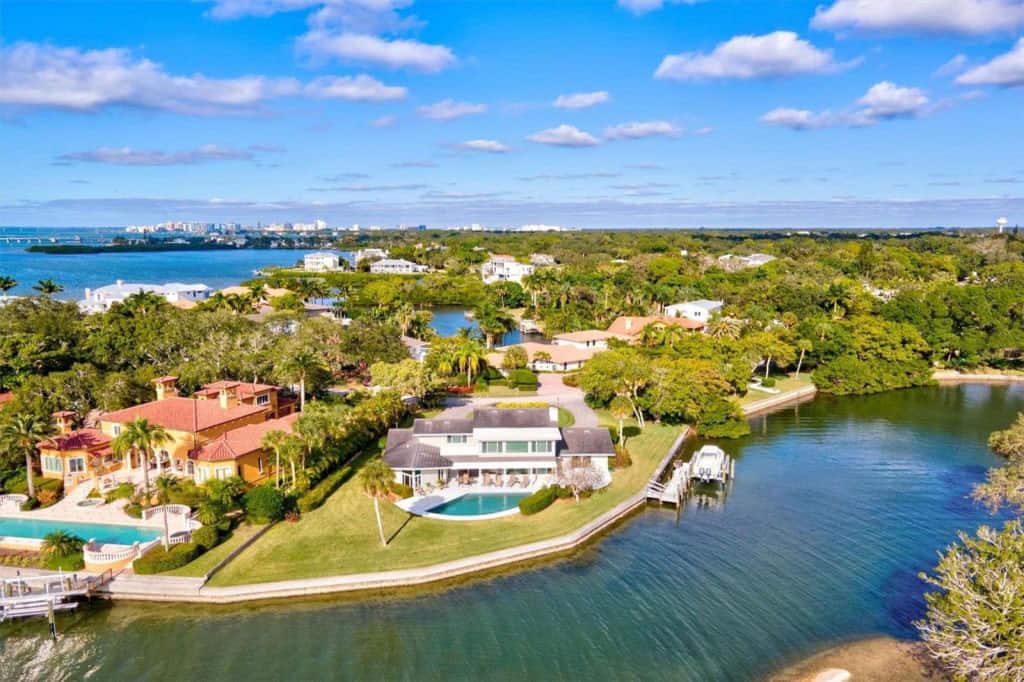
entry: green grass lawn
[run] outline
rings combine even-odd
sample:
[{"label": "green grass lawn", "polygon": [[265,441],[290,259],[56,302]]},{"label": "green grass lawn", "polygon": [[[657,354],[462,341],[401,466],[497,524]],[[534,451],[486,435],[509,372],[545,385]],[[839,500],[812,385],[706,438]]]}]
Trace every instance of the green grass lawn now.
[{"label": "green grass lawn", "polygon": [[475,398],[492,398],[515,397],[522,397],[537,396],[537,390],[520,390],[509,386],[493,385],[489,385],[486,390],[475,390],[471,396]]},{"label": "green grass lawn", "polygon": [[775,388],[779,389],[780,394],[773,394],[756,391],[751,390],[744,396],[739,399],[740,406],[744,406],[764,400],[776,397],[782,393],[793,391],[803,388],[812,384],[810,374],[805,372],[798,377],[791,375],[784,377],[776,377],[776,383]]},{"label": "green grass lawn", "polygon": [[229,537],[220,544],[183,567],[163,573],[160,575],[187,577],[204,577],[214,566],[248,539],[257,533],[263,526],[244,523],[235,528]]},{"label": "green grass lawn", "polygon": [[[679,427],[651,423],[643,432],[627,440],[633,462],[631,467],[615,472],[611,486],[578,504],[571,500],[562,500],[536,515],[510,517],[478,522],[448,522],[412,516],[389,503],[382,503],[385,531],[392,539],[388,547],[382,547],[378,537],[372,501],[361,492],[358,476],[345,483],[321,508],[307,514],[297,523],[279,523],[213,577],[210,584],[221,586],[418,567],[480,554],[557,536],[583,525],[642,489],[680,431]],[[360,457],[360,464],[377,455],[376,449]],[[615,424],[607,413],[599,413],[604,424]]]}]

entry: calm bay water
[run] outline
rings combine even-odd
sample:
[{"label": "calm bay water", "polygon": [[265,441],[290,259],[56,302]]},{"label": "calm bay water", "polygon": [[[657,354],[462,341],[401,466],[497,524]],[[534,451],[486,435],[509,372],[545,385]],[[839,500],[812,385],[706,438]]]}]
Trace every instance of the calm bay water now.
[{"label": "calm bay water", "polygon": [[356,602],[306,602],[256,607],[209,608],[124,604],[60,617],[60,641],[48,643],[43,620],[0,626],[0,678],[64,679],[274,679],[592,679],[751,680],[787,662],[844,639],[879,633],[910,637],[923,606],[917,572],[933,565],[937,551],[955,539],[956,530],[994,521],[965,496],[996,460],[983,445],[988,432],[1006,425],[1024,405],[1024,387],[976,386],[911,390],[863,398],[824,398],[753,421],[753,435],[723,445],[738,457],[736,483],[722,505],[702,507],[693,502],[681,514],[651,507],[578,556],[540,569],[468,584],[430,595]]}]

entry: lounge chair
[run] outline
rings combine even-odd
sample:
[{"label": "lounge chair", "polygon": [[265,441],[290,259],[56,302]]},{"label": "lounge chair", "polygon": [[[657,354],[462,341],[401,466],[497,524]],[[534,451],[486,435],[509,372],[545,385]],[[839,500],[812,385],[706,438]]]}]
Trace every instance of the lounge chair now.
[{"label": "lounge chair", "polygon": [[504,483],[503,478],[501,475],[499,475],[495,477],[494,481],[494,485],[497,487],[504,487]]},{"label": "lounge chair", "polygon": [[516,487],[519,483],[519,477],[516,475],[512,475],[509,479],[508,483],[508,487],[511,488]]}]

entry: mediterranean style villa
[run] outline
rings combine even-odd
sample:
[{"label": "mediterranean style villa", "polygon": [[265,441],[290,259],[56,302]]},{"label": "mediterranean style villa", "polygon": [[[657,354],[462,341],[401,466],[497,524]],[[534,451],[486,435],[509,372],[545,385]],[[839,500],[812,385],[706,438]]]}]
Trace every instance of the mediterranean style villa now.
[{"label": "mediterranean style villa", "polygon": [[157,400],[101,415],[96,428],[73,428],[75,413],[65,411],[54,414],[58,434],[38,444],[43,477],[63,479],[68,490],[85,481],[135,469],[142,465],[138,455],[133,452],[122,459],[113,452],[112,443],[125,426],[140,417],[164,428],[170,437],[169,441],[158,446],[151,466],[155,466],[158,475],[165,472],[202,482],[239,475],[247,482],[259,482],[271,474],[262,446],[262,435],[272,431],[291,432],[295,418],[295,401],[281,398],[278,386],[230,381],[219,381],[200,388],[192,398],[177,395],[175,376],[155,379]]},{"label": "mediterranean style villa", "polygon": [[548,482],[560,469],[590,466],[604,474],[605,483],[610,482],[608,459],[614,456],[614,449],[608,429],[583,427],[559,428],[557,407],[543,408],[479,408],[468,418],[417,419],[411,428],[389,430],[383,460],[395,471],[395,480],[410,486],[459,484],[532,487]]}]

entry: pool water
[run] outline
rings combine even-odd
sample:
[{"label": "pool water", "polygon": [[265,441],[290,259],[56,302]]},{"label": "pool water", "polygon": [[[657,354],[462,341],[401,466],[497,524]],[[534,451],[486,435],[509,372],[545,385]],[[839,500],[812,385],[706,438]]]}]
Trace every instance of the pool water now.
[{"label": "pool water", "polygon": [[506,511],[517,507],[520,500],[528,496],[528,493],[498,493],[494,494],[467,494],[455,499],[451,500],[429,510],[431,514],[454,516],[476,516],[496,513]]},{"label": "pool water", "polygon": [[0,517],[0,537],[12,537],[42,539],[51,532],[62,530],[86,540],[95,540],[100,543],[130,545],[136,542],[145,543],[160,537],[160,530],[128,526],[78,523],[58,521]]}]

